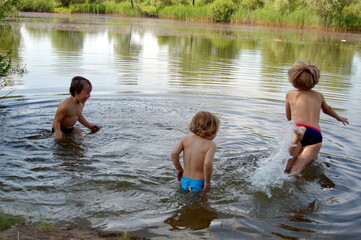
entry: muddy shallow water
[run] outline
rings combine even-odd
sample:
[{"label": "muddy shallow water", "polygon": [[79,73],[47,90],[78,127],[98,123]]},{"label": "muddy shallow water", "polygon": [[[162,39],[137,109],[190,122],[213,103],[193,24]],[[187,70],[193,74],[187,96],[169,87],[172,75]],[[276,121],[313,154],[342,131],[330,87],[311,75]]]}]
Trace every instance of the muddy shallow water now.
[{"label": "muddy shallow water", "polygon": [[[0,205],[4,210],[60,224],[69,223],[120,231],[126,231],[149,238],[210,239],[302,239],[307,238],[358,239],[361,214],[359,202],[361,192],[359,171],[360,165],[359,148],[361,69],[361,39],[359,34],[329,33],[256,27],[182,22],[152,19],[132,19],[110,16],[39,14],[24,14],[0,40],[0,51],[12,49],[16,61],[27,66],[29,73],[22,78],[17,77],[7,80],[7,86],[0,91],[1,95],[14,91],[0,102]],[[321,69],[321,80],[316,90],[323,92],[327,100],[340,114],[349,118],[351,124],[346,127],[325,115],[320,116],[324,139],[323,146],[317,160],[305,172],[303,178],[295,179],[272,170],[280,161],[291,128],[284,115],[284,97],[291,86],[287,80],[287,70],[298,58],[317,63]],[[216,113],[222,121],[221,129],[215,141],[218,147],[215,159],[211,190],[203,200],[180,192],[170,157],[171,150],[182,135],[188,134],[187,124],[197,110],[206,110]],[[82,135],[68,137],[59,144],[52,139],[51,125],[58,103],[66,97],[71,77],[82,74],[93,82],[93,92],[84,110],[84,115],[92,122],[101,125],[102,129],[96,133],[89,133],[85,128]]]}]

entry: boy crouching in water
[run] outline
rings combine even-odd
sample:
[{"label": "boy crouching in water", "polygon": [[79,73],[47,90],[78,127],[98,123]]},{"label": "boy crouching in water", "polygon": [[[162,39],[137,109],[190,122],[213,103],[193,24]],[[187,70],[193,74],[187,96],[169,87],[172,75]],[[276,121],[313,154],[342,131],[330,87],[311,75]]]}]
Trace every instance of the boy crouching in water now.
[{"label": "boy crouching in water", "polygon": [[[201,111],[195,114],[189,126],[189,130],[195,134],[185,136],[181,139],[173,150],[171,155],[175,169],[176,167],[178,181],[181,181],[181,189],[186,192],[192,191],[193,192],[206,192],[210,190],[211,186],[211,179],[213,168],[213,161],[216,148],[216,144],[212,141],[216,136],[220,126],[220,120],[212,113],[204,111]],[[180,155],[182,151],[183,153],[184,170],[180,163]]]},{"label": "boy crouching in water", "polygon": [[286,167],[285,172],[298,175],[313,161],[321,149],[322,143],[322,136],[319,123],[320,115],[320,110],[332,117],[343,123],[344,125],[349,124],[348,119],[340,116],[334,111],[332,107],[327,104],[322,94],[311,89],[319,82],[320,74],[319,68],[315,65],[305,63],[299,60],[288,72],[289,80],[297,90],[292,90],[287,93],[286,98],[286,115],[288,120],[294,121],[297,127],[292,142],[293,145],[290,148],[291,159],[289,159]]},{"label": "boy crouching in water", "polygon": [[74,126],[78,120],[82,125],[83,125],[93,131],[99,130],[100,128],[98,125],[92,124],[88,122],[82,113],[86,101],[90,98],[90,94],[92,90],[92,85],[90,81],[83,77],[77,76],[73,77],[69,91],[71,96],[62,101],[59,105],[55,115],[52,127],[52,131],[55,132],[55,139],[61,139],[64,133],[72,133],[74,130]]}]

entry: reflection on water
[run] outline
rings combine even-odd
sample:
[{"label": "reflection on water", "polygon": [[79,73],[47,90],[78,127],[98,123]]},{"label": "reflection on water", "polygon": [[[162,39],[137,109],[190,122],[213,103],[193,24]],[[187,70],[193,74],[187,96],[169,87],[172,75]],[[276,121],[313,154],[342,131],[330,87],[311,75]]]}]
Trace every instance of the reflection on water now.
[{"label": "reflection on water", "polygon": [[178,210],[169,218],[164,221],[166,223],[172,226],[172,230],[180,230],[184,229],[199,230],[204,229],[209,227],[212,221],[217,218],[217,214],[216,210],[212,209],[208,206],[200,201],[194,200],[196,201],[192,201],[184,206],[181,206],[179,210]]},{"label": "reflection on water", "polygon": [[[25,76],[26,84],[36,88],[43,88],[45,83],[52,87],[64,86],[64,82],[74,75],[91,75],[95,86],[101,87],[119,89],[119,85],[139,85],[148,87],[169,85],[176,86],[233,85],[237,88],[246,88],[244,92],[255,91],[255,81],[260,92],[283,92],[287,67],[297,59],[314,62],[320,66],[323,74],[322,91],[338,92],[346,98],[354,84],[352,80],[353,73],[359,71],[354,62],[360,61],[360,43],[358,34],[336,34],[332,39],[327,35],[316,32],[294,31],[285,31],[281,29],[247,28],[224,26],[198,25],[203,30],[185,27],[165,22],[163,24],[149,19],[142,24],[129,23],[129,19],[97,17],[96,24],[90,25],[90,19],[82,17],[71,17],[71,22],[78,25],[65,25],[62,21],[54,23],[52,16],[47,15],[49,19],[48,24],[41,24],[30,18],[23,17],[24,22],[1,34],[0,42],[1,49],[16,49],[15,58],[20,57],[19,61],[26,63],[29,69],[39,69]],[[59,77],[65,72],[64,77]],[[232,32],[231,36],[226,32]]]},{"label": "reflection on water", "polygon": [[[15,211],[26,216],[42,216],[55,223],[72,223],[130,232],[158,239],[275,239],[299,239],[312,238],[323,239],[358,238],[361,215],[359,200],[361,192],[359,170],[360,166],[359,135],[361,112],[359,106],[361,102],[360,35],[314,32],[202,23],[182,24],[173,21],[150,19],[131,19],[102,16],[41,14],[37,17],[25,14],[19,22],[0,34],[0,51],[14,49],[14,59],[27,67],[29,73],[22,80],[15,77],[8,82],[8,87],[0,91],[1,96],[13,88],[14,92],[0,102],[0,206],[7,211]],[[289,178],[278,173],[284,141],[289,137],[281,134],[288,126],[284,112],[284,95],[291,87],[287,80],[287,69],[298,59],[308,60],[320,65],[322,77],[317,89],[323,92],[330,105],[350,120],[351,125],[345,127],[325,115],[321,115],[321,125],[324,137],[323,147],[317,159],[304,173],[303,178]],[[206,110],[216,113],[223,123],[215,141],[217,146],[211,190],[207,195],[207,201],[195,200],[180,192],[170,157],[170,151],[181,136],[188,133],[187,124],[197,110]],[[85,130],[81,135],[68,136],[62,142],[55,142],[51,132],[51,125],[58,103],[66,97],[71,77],[82,74],[93,82],[92,96],[84,109],[84,116],[103,127],[93,135]]]}]

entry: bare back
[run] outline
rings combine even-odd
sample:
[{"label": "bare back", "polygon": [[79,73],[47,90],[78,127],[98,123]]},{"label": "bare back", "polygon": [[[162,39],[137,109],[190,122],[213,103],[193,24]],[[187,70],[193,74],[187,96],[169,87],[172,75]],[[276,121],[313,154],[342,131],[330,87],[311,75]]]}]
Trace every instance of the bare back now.
[{"label": "bare back", "polygon": [[183,145],[184,176],[193,179],[205,180],[204,171],[204,165],[206,161],[212,161],[215,153],[216,147],[215,143],[207,139],[200,137],[196,135],[192,135],[186,136],[182,139]]},{"label": "bare back", "polygon": [[323,96],[321,93],[311,90],[292,90],[287,93],[286,98],[286,113],[288,120],[292,120],[297,124],[304,124],[312,126],[320,130],[319,121],[320,117],[320,113],[324,100]]}]

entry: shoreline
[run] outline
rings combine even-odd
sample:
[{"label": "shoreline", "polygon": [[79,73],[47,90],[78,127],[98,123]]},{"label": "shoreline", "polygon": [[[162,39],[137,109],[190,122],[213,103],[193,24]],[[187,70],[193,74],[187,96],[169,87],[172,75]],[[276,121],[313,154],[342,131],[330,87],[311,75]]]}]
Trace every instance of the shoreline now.
[{"label": "shoreline", "polygon": [[[302,28],[304,29],[289,26],[289,27],[274,25],[261,24],[257,25],[244,23],[215,23],[207,21],[195,20],[182,20],[170,18],[159,18],[131,17],[123,16],[120,14],[99,14],[77,13],[61,13],[53,12],[55,13],[39,12],[20,12],[18,16],[26,18],[27,17],[31,18],[42,17],[51,17],[55,16],[60,18],[79,17],[79,18],[92,16],[97,17],[103,17],[127,19],[139,19],[145,22],[160,21],[168,21],[186,25],[186,27],[189,27],[188,23],[193,23],[191,24],[206,26],[205,29],[221,31],[226,31],[230,29],[235,29],[251,31],[255,31],[265,29],[271,29],[276,31],[280,31],[284,30],[302,33],[313,33],[317,34],[320,33],[324,35],[332,36],[332,38],[342,41],[344,40],[351,41],[359,41],[361,38],[361,32],[342,32],[316,28],[317,27],[309,28]],[[41,28],[49,28],[61,30],[65,30],[80,31],[84,30],[89,31],[99,31],[100,28],[106,26],[102,24],[87,26],[86,24],[84,28],[80,28],[78,23],[70,24],[42,22],[31,22],[34,26],[36,25]],[[107,30],[111,32],[118,32],[127,33],[127,28],[123,26],[111,25],[113,26],[108,26]],[[172,36],[173,29],[159,29],[163,35]],[[13,18],[9,21],[16,22],[21,22],[21,20],[17,20]],[[141,25],[137,26],[133,25],[132,28],[136,28],[138,27],[142,28]],[[228,38],[228,36],[218,36],[221,38]],[[207,35],[204,33],[198,33],[201,35]],[[183,34],[187,35],[189,33],[185,32]]]},{"label": "shoreline", "polygon": [[321,31],[339,33],[357,34],[361,34],[361,29],[354,30],[350,30],[344,29],[340,27],[328,27],[320,25],[311,25],[294,23],[280,22],[273,22],[253,20],[254,21],[246,20],[230,20],[230,22],[215,22],[208,18],[203,18],[199,17],[184,19],[174,16],[175,17],[170,16],[166,17],[162,16],[156,17],[132,16],[127,16],[124,14],[118,13],[108,14],[86,13],[77,13],[56,11],[54,12],[26,12],[22,11],[24,12],[19,12],[19,15],[34,15],[32,16],[50,14],[65,15],[74,15],[97,16],[104,16],[126,18],[164,20],[170,20],[180,22],[199,23],[215,25],[245,26],[260,27],[280,28],[287,29],[292,30],[290,29],[305,31]]},{"label": "shoreline", "polygon": [[16,239],[21,240],[21,239],[32,240],[40,240],[44,239],[59,240],[69,239],[76,240],[83,240],[81,239],[91,240],[149,240],[149,238],[134,236],[126,232],[108,231],[100,230],[96,228],[85,227],[77,225],[66,225],[56,226],[50,225],[42,226],[38,226],[35,224],[29,223],[31,224],[24,224],[12,226],[11,228],[4,230],[0,230],[0,240],[12,240]]}]

